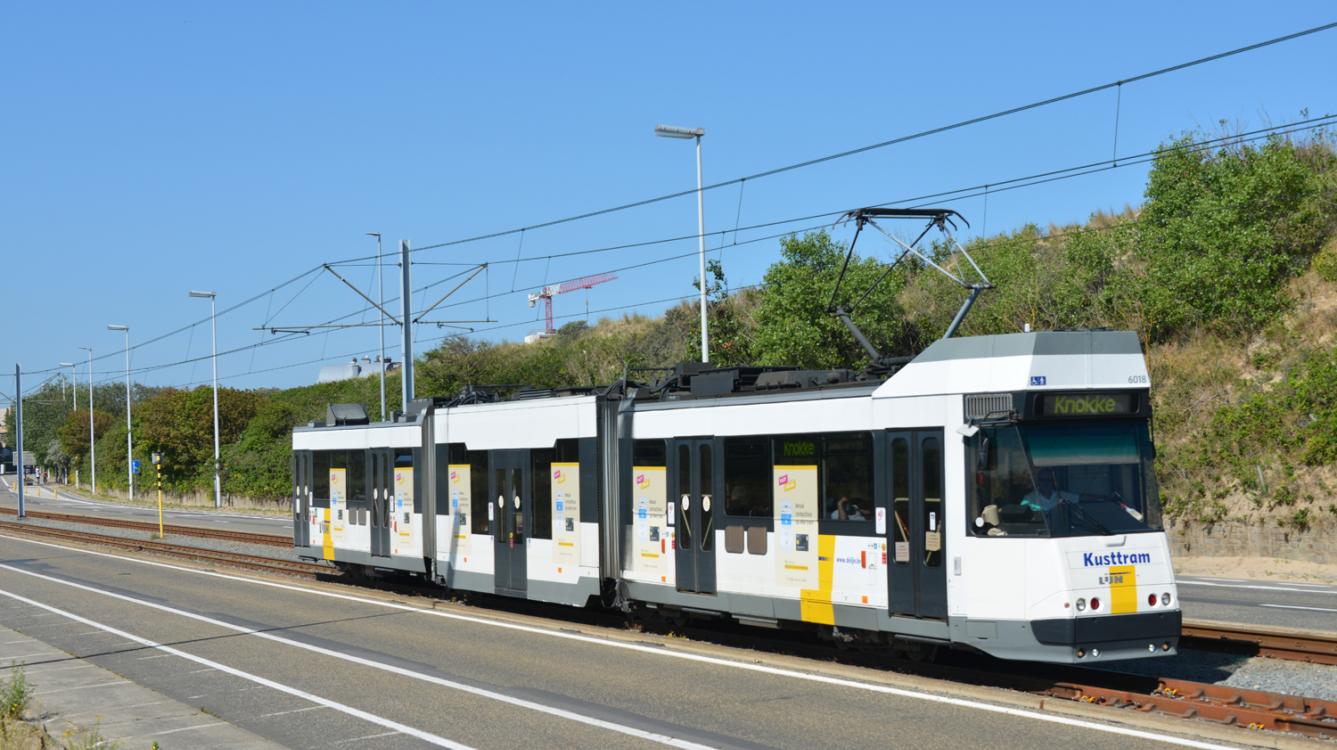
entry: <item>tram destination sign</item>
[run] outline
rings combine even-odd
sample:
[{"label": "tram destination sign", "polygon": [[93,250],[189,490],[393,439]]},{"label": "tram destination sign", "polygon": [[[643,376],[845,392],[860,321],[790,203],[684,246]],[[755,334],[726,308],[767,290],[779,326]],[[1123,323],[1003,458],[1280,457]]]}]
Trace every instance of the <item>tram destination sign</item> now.
[{"label": "tram destination sign", "polygon": [[1040,414],[1047,417],[1075,417],[1125,415],[1136,413],[1137,405],[1133,395],[1128,393],[1054,393],[1041,395]]}]

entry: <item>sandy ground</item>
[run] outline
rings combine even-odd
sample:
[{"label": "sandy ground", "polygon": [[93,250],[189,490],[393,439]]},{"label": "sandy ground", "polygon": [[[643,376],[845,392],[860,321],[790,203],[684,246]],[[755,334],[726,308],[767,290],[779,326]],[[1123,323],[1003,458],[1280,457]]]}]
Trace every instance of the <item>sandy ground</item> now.
[{"label": "sandy ground", "polygon": [[1299,581],[1315,583],[1337,584],[1337,565],[1264,557],[1207,557],[1177,556],[1172,559],[1176,574],[1187,575],[1278,581]]}]

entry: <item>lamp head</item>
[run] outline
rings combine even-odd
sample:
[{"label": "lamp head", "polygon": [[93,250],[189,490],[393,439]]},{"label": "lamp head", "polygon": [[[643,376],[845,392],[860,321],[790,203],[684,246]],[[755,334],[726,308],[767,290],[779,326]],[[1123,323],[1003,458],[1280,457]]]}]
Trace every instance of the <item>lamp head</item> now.
[{"label": "lamp head", "polygon": [[124,332],[128,332],[129,328],[128,325],[118,324],[108,324],[106,328],[110,331]]},{"label": "lamp head", "polygon": [[208,298],[212,299],[216,296],[216,292],[210,291],[190,290],[187,295],[192,298]]},{"label": "lamp head", "polygon": [[687,128],[660,124],[655,127],[654,131],[655,135],[662,137],[684,139],[698,138],[704,135],[704,129],[700,128]]}]

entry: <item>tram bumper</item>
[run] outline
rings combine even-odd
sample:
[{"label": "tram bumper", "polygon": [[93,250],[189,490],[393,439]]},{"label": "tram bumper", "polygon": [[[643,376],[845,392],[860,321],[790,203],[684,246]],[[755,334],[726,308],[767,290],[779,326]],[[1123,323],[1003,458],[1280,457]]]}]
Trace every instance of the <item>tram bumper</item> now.
[{"label": "tram bumper", "polygon": [[998,658],[1041,662],[1081,664],[1176,655],[1182,626],[1182,611],[1174,610],[1163,612],[1092,616],[1025,621],[953,622],[954,638]]}]

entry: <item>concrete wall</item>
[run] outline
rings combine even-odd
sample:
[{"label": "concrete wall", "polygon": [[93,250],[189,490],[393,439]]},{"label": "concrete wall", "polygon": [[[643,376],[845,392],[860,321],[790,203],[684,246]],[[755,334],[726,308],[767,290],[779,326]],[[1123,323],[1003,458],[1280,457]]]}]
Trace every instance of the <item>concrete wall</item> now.
[{"label": "concrete wall", "polygon": [[1277,525],[1275,521],[1263,522],[1228,521],[1209,525],[1174,522],[1166,524],[1173,554],[1214,557],[1271,557],[1337,565],[1337,520],[1321,519],[1304,531]]}]

